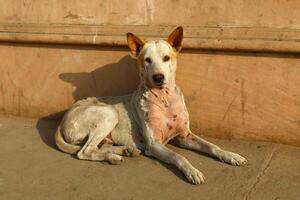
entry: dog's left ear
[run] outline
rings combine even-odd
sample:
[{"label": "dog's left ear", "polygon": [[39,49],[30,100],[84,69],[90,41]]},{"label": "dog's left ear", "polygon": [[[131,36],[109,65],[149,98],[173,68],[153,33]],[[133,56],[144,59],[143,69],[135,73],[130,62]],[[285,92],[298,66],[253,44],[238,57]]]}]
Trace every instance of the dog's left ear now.
[{"label": "dog's left ear", "polygon": [[180,51],[182,47],[183,33],[183,28],[180,26],[176,28],[169,36],[167,40],[170,45],[178,52]]}]

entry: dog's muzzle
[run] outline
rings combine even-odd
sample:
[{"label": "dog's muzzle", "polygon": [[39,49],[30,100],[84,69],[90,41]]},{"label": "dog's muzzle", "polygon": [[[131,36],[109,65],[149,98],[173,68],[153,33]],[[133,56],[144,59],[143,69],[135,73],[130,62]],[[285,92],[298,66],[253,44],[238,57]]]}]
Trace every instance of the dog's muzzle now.
[{"label": "dog's muzzle", "polygon": [[164,84],[165,76],[162,74],[156,74],[152,76],[153,82],[156,84],[154,85],[161,86]]}]

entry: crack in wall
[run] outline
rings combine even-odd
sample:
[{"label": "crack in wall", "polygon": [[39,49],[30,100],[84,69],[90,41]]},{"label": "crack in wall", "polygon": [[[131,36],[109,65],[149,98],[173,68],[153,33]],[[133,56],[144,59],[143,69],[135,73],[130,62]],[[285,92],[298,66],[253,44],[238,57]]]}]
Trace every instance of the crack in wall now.
[{"label": "crack in wall", "polygon": [[154,1],[152,0],[146,0],[146,19],[148,24],[152,24],[153,20],[154,6]]},{"label": "crack in wall", "polygon": [[271,152],[270,154],[267,158],[262,167],[262,168],[256,177],[255,181],[254,182],[250,188],[246,193],[244,197],[244,200],[249,200],[250,198],[251,193],[255,190],[256,186],[260,183],[262,179],[270,165],[275,152],[275,149],[277,148],[274,147]]},{"label": "crack in wall", "polygon": [[239,95],[236,95],[229,104],[225,112],[224,113],[223,118],[222,116],[222,120],[223,122],[228,115],[231,109],[233,104],[238,96]]}]

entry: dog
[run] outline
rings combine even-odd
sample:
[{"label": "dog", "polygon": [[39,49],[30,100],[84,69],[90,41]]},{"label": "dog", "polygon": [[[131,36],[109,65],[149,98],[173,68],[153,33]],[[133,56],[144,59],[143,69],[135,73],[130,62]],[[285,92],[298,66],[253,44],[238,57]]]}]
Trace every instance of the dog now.
[{"label": "dog", "polygon": [[131,33],[127,33],[127,42],[133,56],[137,61],[139,67],[141,82],[136,91],[131,94],[123,96],[100,98],[94,98],[92,97],[77,101],[67,112],[59,126],[55,135],[55,140],[56,144],[61,151],[71,154],[76,154],[79,159],[97,161],[107,161],[112,164],[120,164],[122,161],[122,156],[132,156],[139,155],[142,151],[148,156],[154,157],[166,163],[175,165],[186,177],[190,183],[196,184],[200,184],[204,182],[204,175],[190,163],[187,159],[164,146],[171,140],[180,147],[200,152],[203,152],[224,162],[237,166],[247,163],[246,159],[238,154],[226,151],[192,133],[189,126],[189,115],[185,103],[183,94],[175,83],[175,79],[177,63],[177,56],[182,48],[183,32],[183,27],[178,27],[168,36],[167,40],[162,40],[145,42],[138,37]]}]

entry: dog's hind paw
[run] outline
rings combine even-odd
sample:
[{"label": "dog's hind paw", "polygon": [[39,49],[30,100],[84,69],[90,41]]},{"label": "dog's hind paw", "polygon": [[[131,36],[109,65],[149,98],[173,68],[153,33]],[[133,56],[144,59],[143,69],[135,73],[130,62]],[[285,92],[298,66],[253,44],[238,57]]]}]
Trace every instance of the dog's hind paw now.
[{"label": "dog's hind paw", "polygon": [[109,154],[106,154],[106,159],[110,164],[117,165],[121,164],[123,160],[122,156],[115,154],[111,153],[107,153]]},{"label": "dog's hind paw", "polygon": [[125,156],[129,157],[133,157],[137,156],[142,152],[138,149],[133,147],[127,147],[123,152]]}]

